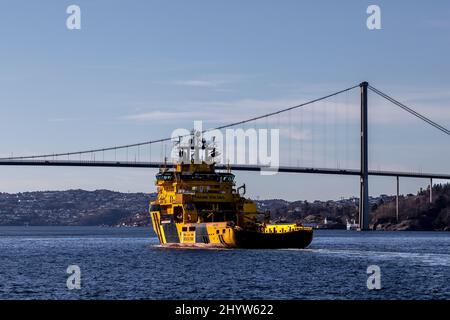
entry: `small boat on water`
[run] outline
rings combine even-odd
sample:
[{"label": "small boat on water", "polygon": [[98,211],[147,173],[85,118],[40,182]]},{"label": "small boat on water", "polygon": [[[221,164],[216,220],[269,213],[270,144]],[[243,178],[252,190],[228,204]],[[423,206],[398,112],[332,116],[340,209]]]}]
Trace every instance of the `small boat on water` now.
[{"label": "small boat on water", "polygon": [[346,230],[350,231],[354,231],[358,230],[359,226],[360,225],[356,224],[354,219],[353,218],[351,224],[347,219],[346,224]]}]

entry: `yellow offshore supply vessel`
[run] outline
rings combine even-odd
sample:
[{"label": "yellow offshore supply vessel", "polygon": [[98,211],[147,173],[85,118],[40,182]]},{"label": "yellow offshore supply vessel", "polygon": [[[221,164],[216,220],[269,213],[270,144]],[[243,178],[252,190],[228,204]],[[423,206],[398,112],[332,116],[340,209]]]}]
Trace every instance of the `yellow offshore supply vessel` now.
[{"label": "yellow offshore supply vessel", "polygon": [[[150,205],[150,213],[154,230],[157,235],[161,245],[177,247],[215,247],[238,248],[305,248],[311,243],[313,235],[313,229],[296,224],[269,224],[269,214],[258,212],[256,203],[243,197],[245,193],[245,185],[235,189],[234,175],[228,169],[224,172],[216,172],[214,161],[216,150],[206,145],[206,141],[202,139],[200,147],[195,141],[196,136],[194,132],[190,141],[190,146],[185,147],[179,146],[179,160],[172,167],[164,166],[156,176],[157,198]],[[208,159],[200,159],[199,150],[205,151]]]}]

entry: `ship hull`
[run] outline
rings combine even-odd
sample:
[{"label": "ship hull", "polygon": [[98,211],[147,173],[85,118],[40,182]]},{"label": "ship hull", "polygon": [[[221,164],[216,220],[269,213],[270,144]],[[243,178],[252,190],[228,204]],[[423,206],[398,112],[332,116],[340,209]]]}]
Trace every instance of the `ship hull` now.
[{"label": "ship hull", "polygon": [[302,249],[307,247],[312,242],[313,236],[312,230],[301,230],[283,233],[263,233],[254,231],[242,230],[235,230],[235,239],[236,247],[252,249],[270,249],[293,248],[298,248]]},{"label": "ship hull", "polygon": [[170,248],[232,248],[255,249],[303,248],[305,248],[311,243],[313,236],[313,230],[308,228],[287,232],[275,232],[271,233],[255,231],[251,231],[233,227],[224,222],[223,223],[183,224],[176,224],[172,222],[168,223],[156,224],[155,230],[162,246]]}]

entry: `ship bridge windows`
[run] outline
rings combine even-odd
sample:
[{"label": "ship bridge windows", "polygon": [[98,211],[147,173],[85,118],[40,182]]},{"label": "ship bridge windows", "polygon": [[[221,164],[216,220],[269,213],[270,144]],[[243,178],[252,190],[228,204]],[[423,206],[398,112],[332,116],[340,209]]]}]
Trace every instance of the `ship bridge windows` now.
[{"label": "ship bridge windows", "polygon": [[172,181],[174,180],[174,176],[173,172],[166,172],[162,173],[158,173],[156,176],[157,181],[158,180],[167,181]]},{"label": "ship bridge windows", "polygon": [[219,175],[218,175],[214,173],[197,173],[189,174],[185,173],[180,176],[181,180],[190,181],[210,181],[215,182],[219,181]]},{"label": "ship bridge windows", "polygon": [[233,174],[229,173],[223,173],[221,174],[220,175],[220,180],[223,182],[234,182],[234,180],[235,176]]},{"label": "ship bridge windows", "polygon": [[234,182],[234,178],[235,178],[234,174],[228,173],[200,173],[196,172],[198,173],[184,173],[180,175],[180,179],[183,181],[197,181],[216,182]]}]

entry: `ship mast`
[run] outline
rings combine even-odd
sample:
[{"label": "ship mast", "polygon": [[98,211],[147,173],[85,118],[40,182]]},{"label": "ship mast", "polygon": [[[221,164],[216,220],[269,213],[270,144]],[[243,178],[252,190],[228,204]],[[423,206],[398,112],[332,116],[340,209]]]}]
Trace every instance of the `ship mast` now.
[{"label": "ship mast", "polygon": [[183,163],[200,164],[202,163],[213,164],[215,163],[215,159],[219,154],[216,149],[215,137],[212,137],[212,143],[207,142],[205,138],[202,137],[202,133],[193,129],[191,132],[188,142],[183,144],[181,135],[177,140],[174,145],[178,148],[178,163]]}]

